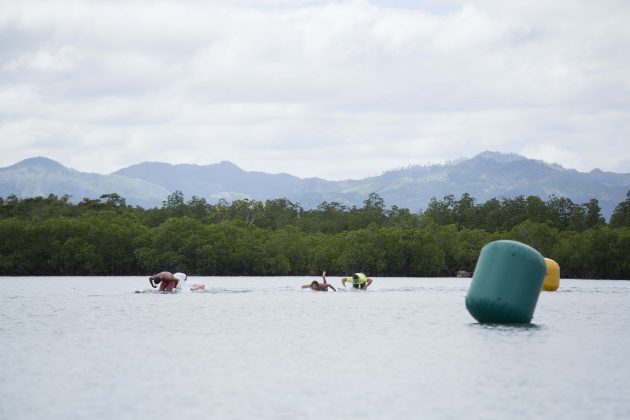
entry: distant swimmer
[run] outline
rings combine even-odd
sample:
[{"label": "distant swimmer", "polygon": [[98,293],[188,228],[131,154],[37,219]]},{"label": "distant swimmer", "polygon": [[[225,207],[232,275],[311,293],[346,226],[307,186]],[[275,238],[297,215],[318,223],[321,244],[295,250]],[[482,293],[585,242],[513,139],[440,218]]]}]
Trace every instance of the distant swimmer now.
[{"label": "distant swimmer", "polygon": [[369,278],[363,273],[356,273],[349,277],[342,278],[342,286],[346,288],[345,283],[347,282],[352,284],[353,288],[366,290],[372,284],[373,280]]},{"label": "distant swimmer", "polygon": [[[153,288],[157,288],[156,284],[159,284],[159,290],[170,292],[174,289],[180,291],[189,289],[186,283],[187,277],[186,273],[178,272],[174,274],[168,272],[162,272],[150,277],[149,278],[150,283]],[[193,290],[205,289],[205,285],[201,284],[194,284],[189,288]]]},{"label": "distant swimmer", "polygon": [[322,291],[326,292],[330,287],[333,291],[337,290],[331,285],[326,282],[326,278],[325,277],[326,273],[325,271],[322,273],[323,283],[319,283],[319,282],[315,280],[308,284],[302,286],[301,285],[302,289],[307,288],[309,288],[315,291]]}]

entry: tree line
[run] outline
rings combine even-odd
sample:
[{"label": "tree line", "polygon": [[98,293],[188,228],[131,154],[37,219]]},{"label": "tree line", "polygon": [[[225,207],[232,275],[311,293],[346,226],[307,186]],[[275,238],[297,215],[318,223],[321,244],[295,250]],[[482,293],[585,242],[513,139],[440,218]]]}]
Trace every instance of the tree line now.
[{"label": "tree line", "polygon": [[262,201],[245,199],[213,204],[194,196],[188,200],[177,190],[158,207],[147,209],[128,205],[123,197],[114,193],[73,203],[68,195],[18,199],[13,195],[0,199],[0,275],[140,275],[165,270],[186,272],[192,275],[315,275],[325,269],[330,275],[342,275],[362,270],[372,276],[452,276],[459,271],[473,272],[481,247],[492,240],[511,239],[528,244],[560,263],[562,277],[630,279],[630,193],[616,208],[608,223],[602,216],[596,199],[578,205],[567,198],[552,196],[547,201],[535,196],[495,199],[480,204],[467,193],[458,199],[452,195],[430,201],[426,209],[416,212],[395,206],[387,207],[379,194],[370,194],[360,207],[325,201],[315,209],[307,210],[285,198]]}]

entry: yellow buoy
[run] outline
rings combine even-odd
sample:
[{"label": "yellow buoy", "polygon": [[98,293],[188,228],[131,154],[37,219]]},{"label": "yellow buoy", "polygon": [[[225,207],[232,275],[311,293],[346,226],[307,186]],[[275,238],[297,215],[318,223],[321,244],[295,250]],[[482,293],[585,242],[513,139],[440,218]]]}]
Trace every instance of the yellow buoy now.
[{"label": "yellow buoy", "polygon": [[558,289],[560,280],[560,268],[557,262],[553,260],[548,258],[544,258],[547,268],[547,274],[544,279],[543,288],[541,288],[545,291],[554,291]]}]

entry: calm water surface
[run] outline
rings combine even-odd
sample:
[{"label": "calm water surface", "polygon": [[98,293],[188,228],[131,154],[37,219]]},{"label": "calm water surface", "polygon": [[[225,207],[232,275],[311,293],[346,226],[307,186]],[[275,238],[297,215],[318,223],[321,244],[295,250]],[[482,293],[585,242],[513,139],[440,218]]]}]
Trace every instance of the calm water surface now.
[{"label": "calm water surface", "polygon": [[315,278],[208,278],[188,280],[206,282],[206,293],[133,293],[148,288],[146,278],[0,278],[0,419],[193,419],[197,418],[258,419],[537,419],[630,419],[630,281],[562,281],[560,291],[541,293],[532,326],[485,326],[476,323],[468,314],[463,303],[470,279],[377,279],[371,291],[318,293],[297,288]]}]

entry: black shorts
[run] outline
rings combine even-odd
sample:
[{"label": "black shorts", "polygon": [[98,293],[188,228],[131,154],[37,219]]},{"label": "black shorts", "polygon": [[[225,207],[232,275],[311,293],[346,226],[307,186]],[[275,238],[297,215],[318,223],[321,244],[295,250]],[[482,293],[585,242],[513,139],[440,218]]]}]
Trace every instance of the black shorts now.
[{"label": "black shorts", "polygon": [[366,283],[359,284],[357,283],[353,283],[353,288],[358,289],[365,289]]}]

